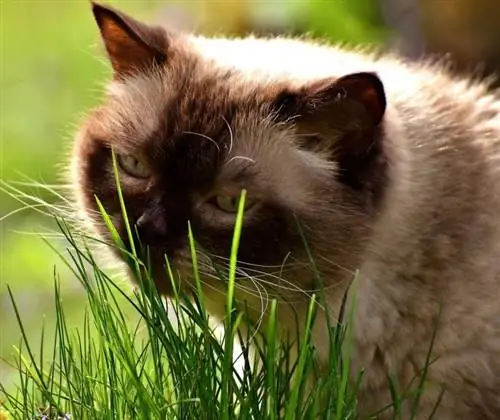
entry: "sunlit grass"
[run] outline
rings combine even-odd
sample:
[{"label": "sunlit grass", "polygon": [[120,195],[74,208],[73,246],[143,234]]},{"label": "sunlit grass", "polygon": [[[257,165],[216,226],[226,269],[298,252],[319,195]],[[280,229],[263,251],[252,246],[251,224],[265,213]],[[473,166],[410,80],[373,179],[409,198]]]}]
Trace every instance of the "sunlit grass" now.
[{"label": "sunlit grass", "polygon": [[[59,252],[60,259],[84,287],[86,299],[83,327],[69,328],[56,275],[54,285],[55,325],[51,326],[53,339],[51,355],[45,353],[45,325],[36,351],[25,330],[21,313],[10,286],[8,290],[22,337],[15,364],[19,377],[17,389],[12,390],[0,384],[6,399],[5,407],[13,418],[44,417],[54,419],[75,418],[82,419],[135,418],[215,418],[219,419],[242,418],[318,418],[322,409],[328,419],[330,410],[325,410],[325,401],[343,405],[342,414],[355,409],[355,398],[335,400],[342,367],[336,359],[330,369],[331,379],[320,377],[311,382],[318,370],[310,338],[316,312],[317,300],[312,295],[304,325],[302,338],[295,342],[278,340],[277,327],[278,308],[274,300],[270,305],[267,333],[245,333],[239,327],[248,317],[235,304],[235,285],[246,192],[242,193],[236,217],[228,271],[220,280],[226,287],[226,313],[222,341],[204,307],[204,300],[196,259],[196,241],[189,227],[189,235],[196,288],[188,293],[166,259],[166,270],[175,294],[170,305],[159,295],[150,272],[148,262],[138,257],[145,254],[141,244],[135,242],[121,188],[118,166],[112,153],[117,194],[130,246],[126,248],[109,215],[96,197],[101,216],[116,246],[138,281],[138,287],[129,294],[100,267],[93,255],[88,236],[81,237],[64,219],[56,215],[58,226],[68,246],[65,253]],[[26,205],[37,197],[23,196],[20,189],[3,186]],[[332,342],[342,345],[336,336],[343,327],[330,330]],[[242,363],[236,363],[234,346],[237,342]],[[56,211],[49,204],[43,211]],[[345,402],[350,400],[350,408],[345,409]]]},{"label": "sunlit grass", "polygon": [[[352,312],[331,314],[323,289],[323,280],[305,240],[304,245],[317,278],[318,294],[312,295],[304,319],[298,318],[297,331],[302,331],[293,342],[278,334],[278,307],[276,299],[271,301],[263,324],[257,332],[239,328],[250,319],[244,309],[236,304],[238,257],[246,193],[242,192],[235,223],[234,234],[227,272],[220,272],[220,285],[225,285],[226,304],[222,338],[205,306],[201,278],[198,268],[195,237],[189,225],[189,239],[196,287],[188,291],[182,287],[182,280],[166,260],[165,269],[172,286],[173,296],[169,305],[157,291],[146,260],[140,243],[135,243],[120,186],[118,168],[113,154],[114,171],[118,197],[130,244],[127,248],[97,197],[100,213],[114,243],[139,282],[136,288],[124,288],[123,280],[110,275],[95,257],[94,245],[103,241],[75,228],[75,219],[65,219],[69,208],[55,206],[6,183],[1,187],[25,205],[40,204],[40,210],[54,217],[65,248],[50,245],[62,264],[80,283],[85,293],[78,305],[83,311],[83,320],[74,327],[65,307],[57,270],[54,275],[52,304],[55,309],[54,321],[43,325],[38,342],[29,336],[23,320],[23,313],[10,286],[8,291],[21,336],[15,359],[8,360],[18,374],[15,388],[1,380],[0,389],[10,418],[81,419],[177,419],[211,418],[216,419],[356,419],[357,390],[364,376],[350,371],[351,339],[354,326]],[[416,417],[428,367],[432,362],[430,348],[425,367],[415,389],[403,394],[395,382],[390,382],[395,418],[400,418],[401,402],[412,397],[411,418]],[[330,345],[327,364],[319,365],[310,335],[318,316],[326,317],[325,341]],[[355,297],[357,281],[352,281],[351,289]]]},{"label": "sunlit grass", "polygon": [[[241,203],[237,219],[228,276],[223,280],[228,287],[224,335],[221,340],[204,308],[201,288],[196,288],[192,297],[179,287],[180,280],[166,265],[175,294],[170,306],[158,293],[148,272],[135,253],[129,253],[129,264],[138,268],[139,285],[130,295],[98,265],[85,239],[77,238],[67,222],[58,218],[59,227],[69,245],[60,258],[79,280],[85,290],[85,314],[81,328],[69,328],[57,279],[54,284],[54,303],[57,315],[55,325],[45,326],[44,330],[53,330],[53,353],[47,354],[32,343],[24,330],[22,317],[13,294],[9,291],[22,335],[16,362],[19,378],[17,389],[9,390],[2,386],[6,401],[5,406],[12,418],[26,419],[34,416],[56,419],[70,418],[77,419],[145,419],[250,418],[255,419],[330,418],[329,410],[325,410],[325,401],[342,405],[342,418],[351,418],[355,409],[355,398],[343,394],[342,402],[337,400],[342,366],[335,360],[328,376],[307,382],[318,371],[310,338],[310,333],[316,314],[316,297],[312,297],[300,342],[285,342],[277,339],[277,306],[274,300],[270,306],[266,334],[243,335],[238,327],[247,315],[238,311],[234,302],[234,290],[238,245],[242,227],[243,204]],[[239,343],[241,364],[235,362],[233,343]],[[331,331],[330,339],[340,345],[336,336],[340,329]],[[300,354],[296,361],[291,354]]]}]

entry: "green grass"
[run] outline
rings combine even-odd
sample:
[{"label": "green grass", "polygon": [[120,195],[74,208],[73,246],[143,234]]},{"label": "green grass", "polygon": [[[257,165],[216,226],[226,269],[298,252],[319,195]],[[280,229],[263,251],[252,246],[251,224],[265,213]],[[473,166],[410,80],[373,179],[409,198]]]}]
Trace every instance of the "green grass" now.
[{"label": "green grass", "polygon": [[[333,408],[325,411],[325,404],[335,405],[336,419],[353,418],[356,400],[346,387],[343,365],[334,359],[327,377],[316,378],[318,371],[310,338],[310,333],[316,314],[317,299],[312,295],[303,335],[298,342],[278,340],[276,300],[271,302],[266,333],[245,335],[239,327],[246,319],[245,311],[239,312],[234,300],[237,253],[241,231],[245,195],[243,194],[237,217],[228,273],[221,280],[227,287],[227,302],[222,341],[204,308],[201,287],[196,288],[194,297],[189,297],[179,285],[180,279],[166,266],[175,294],[169,307],[158,294],[144,262],[137,258],[135,247],[125,253],[131,268],[136,270],[140,285],[130,293],[99,266],[92,253],[88,238],[78,237],[64,220],[57,218],[59,227],[69,246],[59,257],[80,281],[86,293],[84,318],[81,328],[71,328],[68,324],[56,275],[54,291],[54,303],[57,315],[55,325],[43,327],[39,346],[34,347],[23,326],[22,316],[10,287],[9,293],[22,334],[15,364],[19,377],[17,389],[10,389],[0,384],[6,400],[5,408],[12,418],[26,419],[38,414],[39,419],[45,414],[51,419],[59,419],[70,413],[73,419],[139,419],[254,418],[263,419],[330,418]],[[52,353],[44,354],[46,331],[52,327]],[[330,340],[337,346],[342,345],[337,335],[342,333],[343,327],[330,330]],[[234,357],[234,344],[239,344],[238,358]],[[195,241],[191,234],[192,251],[195,256]],[[120,247],[120,237],[115,237],[116,245]],[[340,348],[333,348],[334,354],[340,354]],[[300,356],[295,360],[290,356],[296,353]],[[109,219],[103,211],[104,220]]]},{"label": "green grass", "polygon": [[[103,241],[75,229],[74,220],[68,221],[61,217],[66,211],[46,203],[46,211],[51,211],[65,240],[66,250],[52,249],[85,290],[85,302],[78,302],[84,309],[80,326],[72,327],[63,304],[58,273],[54,274],[54,294],[55,322],[43,325],[38,341],[28,337],[22,313],[11,288],[6,286],[21,335],[15,359],[7,359],[18,375],[16,386],[0,381],[5,413],[11,418],[77,419],[265,419],[356,419],[357,390],[362,380],[362,372],[350,372],[351,338],[354,327],[352,313],[341,312],[336,323],[332,326],[328,306],[321,286],[318,295],[312,295],[304,319],[298,319],[297,331],[304,331],[292,341],[277,332],[278,308],[276,299],[271,301],[265,324],[254,333],[245,309],[236,305],[238,250],[242,230],[246,191],[242,193],[235,221],[234,233],[227,272],[218,271],[220,284],[226,287],[226,305],[222,336],[205,308],[201,276],[197,269],[197,244],[189,226],[189,232],[195,287],[192,291],[182,287],[182,280],[166,260],[165,269],[172,284],[173,296],[168,305],[158,293],[147,262],[137,256],[144,253],[140,243],[135,243],[120,185],[117,163],[113,152],[113,160],[117,194],[131,247],[126,249],[109,216],[96,197],[102,217],[114,244],[138,281],[138,287],[128,288],[102,268],[92,252],[94,243]],[[433,337],[425,365],[420,376],[415,378],[416,388],[400,391],[396,382],[389,378],[393,403],[379,411],[394,407],[394,418],[399,418],[403,400],[412,397],[411,420],[416,417],[431,357]],[[319,365],[310,333],[318,316],[326,316],[325,340],[330,344],[327,365]],[[11,186],[10,192],[19,199],[40,202],[39,198],[21,194],[19,189]],[[351,288],[355,297],[357,282],[353,281]],[[321,273],[317,272],[318,285],[322,285]],[[310,253],[310,261],[314,269],[314,259]]]},{"label": "green grass", "polygon": [[[37,338],[30,337],[25,326],[23,313],[11,288],[6,286],[21,335],[15,357],[3,361],[12,366],[17,376],[16,385],[0,380],[4,416],[11,419],[157,419],[356,419],[357,390],[363,378],[361,372],[350,372],[351,340],[354,327],[352,312],[346,313],[342,307],[339,316],[332,319],[323,292],[321,274],[317,272],[319,294],[310,296],[309,308],[304,318],[297,321],[303,332],[293,341],[278,332],[278,301],[270,301],[265,324],[254,333],[244,307],[236,305],[238,255],[246,194],[243,190],[238,210],[227,272],[218,271],[220,284],[226,287],[226,309],[222,332],[205,308],[201,275],[197,268],[197,244],[190,227],[189,231],[195,288],[189,291],[182,287],[182,280],[166,259],[165,268],[172,285],[173,295],[168,303],[157,291],[146,261],[138,258],[141,243],[135,243],[121,191],[116,160],[113,155],[117,194],[132,246],[127,250],[104,208],[100,206],[102,216],[114,243],[139,282],[137,287],[127,287],[122,278],[113,276],[99,264],[93,251],[96,242],[103,241],[74,228],[75,221],[64,219],[65,210],[46,204],[46,211],[51,212],[66,243],[64,251],[47,242],[62,264],[80,283],[85,293],[78,303],[83,309],[82,319],[75,326],[64,305],[58,272],[54,271],[52,304],[55,310],[55,322],[44,323]],[[412,398],[411,419],[416,418],[428,368],[433,361],[431,355],[433,337],[424,367],[414,389],[400,390],[393,378],[388,378],[393,400],[391,406],[381,407],[379,412],[394,406],[394,419],[400,418],[403,399]],[[325,339],[330,345],[327,365],[319,366],[310,332],[319,316],[326,317]],[[41,201],[36,197],[23,195],[22,200]],[[14,187],[9,191],[19,198],[19,190]],[[356,294],[357,281],[352,281],[351,290]]]}]

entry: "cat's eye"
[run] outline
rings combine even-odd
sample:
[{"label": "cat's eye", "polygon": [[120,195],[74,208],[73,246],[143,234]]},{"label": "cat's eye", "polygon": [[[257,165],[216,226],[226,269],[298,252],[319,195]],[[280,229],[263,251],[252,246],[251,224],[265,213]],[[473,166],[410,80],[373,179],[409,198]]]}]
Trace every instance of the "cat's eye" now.
[{"label": "cat's eye", "polygon": [[126,172],[129,175],[136,178],[149,178],[151,175],[151,169],[144,160],[137,156],[133,155],[127,155],[123,154],[118,156],[118,162],[122,170]]},{"label": "cat's eye", "polygon": [[[219,209],[227,213],[237,213],[238,211],[239,203],[240,199],[240,195],[219,195],[215,197],[214,202]],[[245,203],[245,211],[252,207],[254,203],[246,198]]]}]

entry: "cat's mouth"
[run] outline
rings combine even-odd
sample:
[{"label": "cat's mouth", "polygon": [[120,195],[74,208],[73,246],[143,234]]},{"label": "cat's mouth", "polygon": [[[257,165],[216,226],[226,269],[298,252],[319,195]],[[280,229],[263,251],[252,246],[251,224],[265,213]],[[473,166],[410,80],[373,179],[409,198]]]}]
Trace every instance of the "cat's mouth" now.
[{"label": "cat's mouth", "polygon": [[171,279],[169,278],[173,271],[178,271],[178,266],[185,264],[179,264],[179,260],[185,260],[180,255],[180,248],[172,246],[165,240],[156,239],[152,244],[150,238],[148,242],[137,233],[137,230],[130,232],[132,237],[131,239],[125,228],[120,233],[120,237],[122,245],[115,243],[112,248],[119,258],[126,264],[129,269],[129,273],[133,280],[140,282],[139,276],[143,279],[150,277],[154,281],[161,294],[170,295],[172,292]]},{"label": "cat's mouth", "polygon": [[[144,278],[150,277],[154,282],[159,292],[166,296],[172,296],[174,287],[187,293],[192,293],[196,289],[193,260],[193,256],[187,239],[175,247],[163,241],[159,241],[152,245],[144,244],[136,234],[131,242],[128,238],[123,240],[125,251],[120,252],[120,258],[128,265],[131,277],[139,283],[138,274]],[[206,253],[199,250],[195,253],[197,273],[202,279],[202,283],[223,283],[227,281],[227,259],[221,259],[210,257]],[[137,272],[138,262],[140,267],[140,273]]]},{"label": "cat's mouth", "polygon": [[148,279],[153,281],[160,294],[167,296],[171,296],[173,292],[173,287],[172,282],[179,278],[177,274],[179,265],[178,260],[175,256],[153,250],[148,247],[140,247],[135,250],[136,257],[129,251],[122,253],[121,257],[128,267],[130,275],[135,282],[139,284],[143,280]]}]

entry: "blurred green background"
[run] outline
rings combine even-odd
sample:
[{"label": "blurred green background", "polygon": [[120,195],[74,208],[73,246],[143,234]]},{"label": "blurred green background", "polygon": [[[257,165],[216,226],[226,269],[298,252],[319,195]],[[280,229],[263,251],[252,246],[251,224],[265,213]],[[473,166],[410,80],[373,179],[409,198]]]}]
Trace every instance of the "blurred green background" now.
[{"label": "blurred green background", "polygon": [[[87,1],[29,1],[1,0],[0,7],[1,44],[0,119],[0,179],[6,182],[34,180],[46,184],[65,184],[63,176],[75,128],[86,111],[99,100],[101,90],[109,75],[109,69],[99,46],[98,32]],[[110,3],[139,18],[154,22],[162,21],[184,29],[197,28],[199,32],[237,34],[252,32],[263,34],[308,34],[335,42],[391,45],[412,58],[416,58],[423,52],[453,52],[459,69],[467,69],[479,60],[485,60],[487,69],[498,68],[499,24],[488,26],[480,23],[491,21],[495,13],[483,8],[484,4],[499,9],[500,2],[491,0],[440,2],[429,0],[346,0],[238,1],[234,0],[158,1],[136,1],[123,0]],[[53,221],[32,209],[27,209],[0,190],[0,357],[5,360],[12,352],[12,346],[19,344],[20,334],[7,291],[7,283],[13,290],[29,335],[36,346],[44,317],[48,328],[53,322],[53,296],[54,266],[60,275],[64,300],[69,315],[76,325],[81,319],[83,304],[82,290],[47,244],[36,234],[56,229]],[[0,362],[1,383],[16,381],[12,370]],[[27,191],[49,201],[57,201],[56,197],[39,188],[23,187]],[[441,37],[438,29],[444,25],[463,37],[454,42],[449,30]],[[472,47],[466,48],[460,39],[473,40]],[[463,5],[456,10],[440,3]],[[56,241],[56,246],[64,247],[64,243]]]}]

